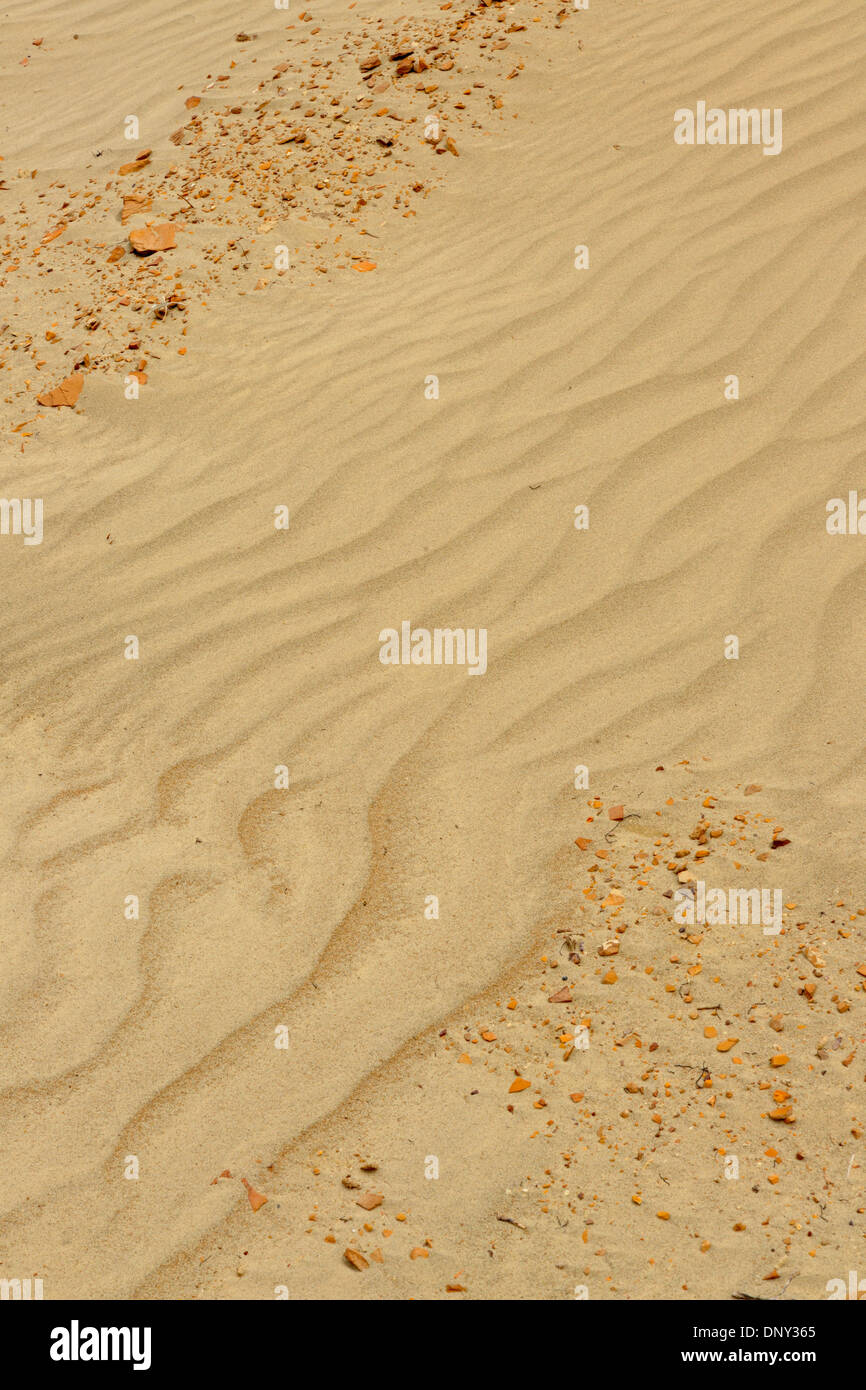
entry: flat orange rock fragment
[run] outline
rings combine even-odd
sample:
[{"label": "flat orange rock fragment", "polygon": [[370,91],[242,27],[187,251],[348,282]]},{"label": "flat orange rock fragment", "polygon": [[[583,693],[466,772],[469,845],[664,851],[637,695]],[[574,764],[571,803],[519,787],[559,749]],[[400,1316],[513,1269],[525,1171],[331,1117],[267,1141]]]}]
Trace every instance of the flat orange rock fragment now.
[{"label": "flat orange rock fragment", "polygon": [[142,213],[151,207],[151,197],[145,194],[134,193],[123,196],[121,212],[121,221],[124,226],[129,218],[137,213]]},{"label": "flat orange rock fragment", "polygon": [[146,149],[138,154],[134,160],[123,165],[118,170],[118,174],[122,176],[132,172],[136,172],[150,163],[151,149]]},{"label": "flat orange rock fragment", "polygon": [[356,1204],[366,1210],[373,1210],[382,1204],[384,1199],[382,1194],[371,1192],[367,1192],[362,1198],[358,1200]]},{"label": "flat orange rock fragment", "polygon": [[84,384],[84,375],[80,373],[74,373],[54,388],[37,396],[37,403],[42,406],[56,408],[66,406],[71,408],[76,404]]},{"label": "flat orange rock fragment", "polygon": [[267,1196],[258,1192],[244,1177],[241,1180],[247,1192],[251,1207],[254,1212],[258,1211],[268,1200]]},{"label": "flat orange rock fragment", "polygon": [[133,229],[129,234],[129,241],[134,251],[139,255],[149,255],[153,253],[174,248],[176,244],[176,232],[172,223],[166,223],[155,226]]}]

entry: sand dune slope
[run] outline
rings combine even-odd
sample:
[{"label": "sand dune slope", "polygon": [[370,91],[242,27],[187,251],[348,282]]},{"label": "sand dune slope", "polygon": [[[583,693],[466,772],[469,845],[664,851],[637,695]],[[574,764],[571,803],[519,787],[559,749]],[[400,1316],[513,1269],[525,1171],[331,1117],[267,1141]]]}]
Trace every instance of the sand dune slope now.
[{"label": "sand dune slope", "polygon": [[[312,2],[309,22],[248,0],[188,9],[146,0],[130,45],[128,16],[102,1],[67,7],[12,4],[2,59],[8,274],[2,496],[44,498],[43,544],[0,536],[3,818],[0,1145],[0,1274],[41,1273],[48,1297],[465,1297],[724,1297],[778,1273],[792,1298],[822,1298],[826,1281],[857,1265],[850,1222],[863,1201],[862,811],[866,797],[860,692],[866,671],[863,537],[827,534],[826,502],[862,485],[866,18],[855,0],[595,5],[584,13],[530,0],[480,7],[421,73],[364,77],[357,60],[406,28],[428,35],[471,9]],[[264,100],[329,58],[365,141],[362,208],[331,131],[316,137],[323,162],[271,207],[280,144],[230,176]],[[693,831],[704,816],[716,884],[783,890],[784,931],[725,926],[677,932],[671,855],[701,876]],[[677,146],[673,112],[699,103],[784,110],[784,148]],[[487,668],[381,664],[380,632],[402,625],[487,630]],[[127,245],[119,201],[136,186],[153,202],[136,220],[177,226],[177,244],[151,272]],[[40,408],[34,396],[76,371],[85,379],[76,408]],[[99,177],[113,186],[72,220],[66,194]],[[441,117],[441,155],[421,129],[429,109]],[[148,147],[152,163],[121,179],[118,165]],[[127,114],[141,117],[140,140],[123,141]],[[342,1259],[349,1245],[371,1260],[361,1272]],[[269,1197],[254,1213],[239,1178]],[[724,1154],[739,1155],[743,1176],[726,1180]],[[369,1213],[355,1203],[369,1188],[385,1198]]]}]

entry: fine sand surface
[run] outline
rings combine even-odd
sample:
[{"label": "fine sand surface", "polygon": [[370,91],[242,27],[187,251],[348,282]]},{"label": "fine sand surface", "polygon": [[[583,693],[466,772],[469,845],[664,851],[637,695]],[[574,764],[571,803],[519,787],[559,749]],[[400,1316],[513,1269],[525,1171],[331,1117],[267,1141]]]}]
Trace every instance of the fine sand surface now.
[{"label": "fine sand surface", "polygon": [[[866,12],[860,0],[595,0],[581,13],[564,0],[402,5],[215,0],[202,5],[12,0],[2,16],[0,214],[2,497],[45,500],[42,545],[2,534],[2,1005],[0,1019],[0,1277],[41,1276],[46,1298],[555,1299],[827,1298],[827,1282],[866,1268],[866,1049],[864,1045],[866,538],[827,534],[826,502],[866,486],[863,393]],[[783,152],[675,144],[674,111],[699,103],[784,110]],[[379,632],[402,624],[487,630],[487,668],[381,664]],[[673,891],[690,882],[781,891],[782,927],[676,923]],[[161,250],[137,257],[128,236],[151,223]],[[73,407],[36,401],[72,377]]]}]

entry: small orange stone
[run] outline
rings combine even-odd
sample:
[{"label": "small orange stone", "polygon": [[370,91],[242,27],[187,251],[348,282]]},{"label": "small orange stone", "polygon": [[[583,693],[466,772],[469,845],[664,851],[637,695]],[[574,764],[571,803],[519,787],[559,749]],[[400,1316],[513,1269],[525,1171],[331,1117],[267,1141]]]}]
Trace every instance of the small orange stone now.
[{"label": "small orange stone", "polygon": [[247,1192],[251,1207],[254,1212],[258,1211],[268,1201],[268,1197],[256,1191],[246,1179],[242,1178],[241,1180]]}]

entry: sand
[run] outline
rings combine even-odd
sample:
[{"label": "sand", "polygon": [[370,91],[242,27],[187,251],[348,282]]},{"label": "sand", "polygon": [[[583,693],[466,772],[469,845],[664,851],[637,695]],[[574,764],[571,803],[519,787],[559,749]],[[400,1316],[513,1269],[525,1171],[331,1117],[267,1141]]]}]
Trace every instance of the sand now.
[{"label": "sand", "polygon": [[[826,1298],[828,1282],[862,1266],[866,1168],[862,688],[865,671],[862,537],[827,533],[827,502],[862,486],[863,74],[866,16],[857,0],[642,3],[397,4],[316,0],[301,14],[246,0],[192,6],[12,3],[4,20],[0,343],[3,498],[43,499],[43,535],[0,534],[3,625],[0,1277],[42,1277],[46,1299],[557,1299]],[[783,147],[677,145],[673,114],[701,103],[784,111]],[[381,663],[381,632],[402,626],[486,631],[487,666]],[[676,922],[676,893],[696,886],[780,890],[781,925]],[[75,404],[38,404],[70,378]]]}]

